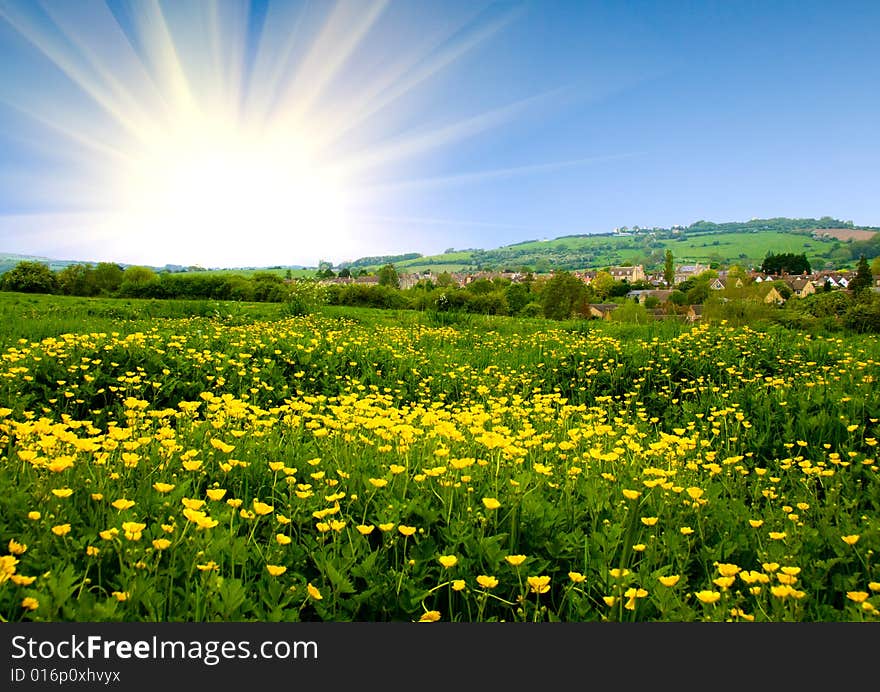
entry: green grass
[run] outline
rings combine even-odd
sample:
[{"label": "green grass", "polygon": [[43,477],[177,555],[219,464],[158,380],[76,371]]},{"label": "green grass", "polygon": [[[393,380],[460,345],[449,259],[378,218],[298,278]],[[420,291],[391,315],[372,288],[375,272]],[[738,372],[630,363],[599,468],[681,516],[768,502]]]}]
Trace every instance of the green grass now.
[{"label": "green grass", "polygon": [[165,300],[93,298],[7,292],[0,292],[0,348],[5,348],[23,339],[29,341],[39,341],[47,337],[56,337],[65,333],[79,333],[85,331],[111,332],[115,331],[128,332],[141,330],[154,326],[157,320],[178,319],[188,317],[216,317],[230,323],[238,323],[257,320],[275,319],[281,316],[282,306],[268,303],[241,303],[233,301],[191,300]]},{"label": "green grass", "polygon": [[[444,620],[449,621],[876,621],[880,608],[880,468],[876,456],[880,403],[874,390],[880,373],[880,345],[875,338],[814,336],[776,328],[759,331],[722,325],[567,323],[497,317],[328,308],[315,315],[284,319],[265,313],[199,315],[197,304],[167,304],[159,316],[149,301],[131,303],[119,317],[100,313],[116,301],[9,297],[3,315],[29,312],[17,340],[0,357],[0,618],[9,621],[318,621]],[[41,311],[50,315],[42,342],[31,338]]]}]

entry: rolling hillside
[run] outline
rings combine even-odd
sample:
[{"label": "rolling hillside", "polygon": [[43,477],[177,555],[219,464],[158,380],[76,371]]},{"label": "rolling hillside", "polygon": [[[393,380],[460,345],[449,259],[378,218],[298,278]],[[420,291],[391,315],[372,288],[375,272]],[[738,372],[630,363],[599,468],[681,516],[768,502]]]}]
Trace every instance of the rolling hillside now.
[{"label": "rolling hillside", "polygon": [[[525,267],[538,272],[562,269],[599,268],[630,263],[656,269],[662,267],[666,250],[671,250],[676,264],[694,263],[759,267],[768,253],[804,253],[814,268],[843,268],[854,264],[862,250],[868,256],[879,254],[877,229],[847,229],[845,223],[832,219],[756,219],[745,223],[713,224],[709,222],[698,222],[686,228],[664,229],[635,229],[612,233],[568,236],[547,240],[531,240],[489,250],[471,249],[430,256],[410,257],[393,263],[400,272],[472,271],[477,269],[516,270]],[[381,265],[359,261],[351,264],[374,272]],[[826,234],[818,228],[823,221],[836,231]],[[850,230],[849,238],[841,235],[841,230]]]},{"label": "rolling hillside", "polygon": [[[525,268],[538,273],[559,269],[575,270],[600,268],[625,264],[643,264],[648,271],[661,269],[667,249],[671,250],[676,264],[739,265],[746,268],[759,267],[768,253],[805,253],[813,268],[843,269],[854,267],[861,253],[870,258],[880,255],[880,228],[854,226],[850,223],[827,217],[819,219],[795,219],[785,217],[718,224],[701,220],[686,227],[662,228],[622,228],[613,233],[572,235],[543,240],[528,240],[492,249],[468,249],[427,256],[414,252],[396,255],[365,257],[333,267],[337,271],[346,266],[353,272],[363,270],[371,273],[389,262],[401,273],[519,269]],[[318,267],[287,266],[211,269],[208,273],[234,273],[247,275],[266,270],[284,276],[300,277],[313,276]],[[0,274],[24,260],[45,262],[54,270],[59,270],[75,261],[0,253]],[[156,271],[188,271],[183,267],[167,265]]]}]

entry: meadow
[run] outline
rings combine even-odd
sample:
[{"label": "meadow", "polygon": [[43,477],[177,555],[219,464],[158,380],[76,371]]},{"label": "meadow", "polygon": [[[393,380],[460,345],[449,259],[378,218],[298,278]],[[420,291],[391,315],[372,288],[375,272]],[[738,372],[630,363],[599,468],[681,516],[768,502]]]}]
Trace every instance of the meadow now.
[{"label": "meadow", "polygon": [[877,621],[880,610],[880,477],[876,455],[880,403],[876,395],[880,345],[870,336],[820,336],[773,327],[760,330],[721,323],[636,325],[327,308],[307,316],[284,317],[280,306],[28,297],[0,295],[0,618],[9,621]]}]

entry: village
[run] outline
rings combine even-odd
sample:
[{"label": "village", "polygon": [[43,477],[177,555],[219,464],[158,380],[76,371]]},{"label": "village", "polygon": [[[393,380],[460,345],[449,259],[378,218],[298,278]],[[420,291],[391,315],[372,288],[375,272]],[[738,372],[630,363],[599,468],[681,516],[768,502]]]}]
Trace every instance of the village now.
[{"label": "village", "polygon": [[[729,269],[714,269],[707,265],[696,263],[676,265],[672,284],[667,283],[662,272],[647,272],[641,264],[567,272],[587,285],[598,289],[597,277],[606,283],[607,288],[591,291],[593,297],[608,297],[607,284],[609,280],[618,287],[632,287],[625,292],[615,291],[616,300],[589,303],[582,317],[610,319],[611,313],[627,301],[633,301],[643,306],[657,319],[679,317],[688,321],[697,321],[701,318],[704,299],[682,303],[683,289],[691,289],[696,281],[704,281],[708,289],[705,299],[715,294],[723,300],[748,296],[767,304],[781,306],[789,300],[804,298],[820,292],[847,291],[857,272],[824,270],[799,274],[772,274],[755,270]],[[398,273],[396,287],[404,291],[421,286],[431,288],[439,286],[466,288],[480,281],[507,284],[518,284],[548,281],[555,273],[537,274],[525,271],[426,272]],[[323,285],[380,285],[382,281],[378,273],[353,276],[337,276],[321,279]],[[880,276],[873,276],[871,289],[880,292]]]}]

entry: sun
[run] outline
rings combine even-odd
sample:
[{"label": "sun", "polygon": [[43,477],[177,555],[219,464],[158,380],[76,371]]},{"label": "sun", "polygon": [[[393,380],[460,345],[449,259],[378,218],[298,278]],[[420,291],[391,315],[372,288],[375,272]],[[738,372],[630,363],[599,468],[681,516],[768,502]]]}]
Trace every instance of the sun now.
[{"label": "sun", "polygon": [[197,258],[202,265],[229,261],[229,248],[237,248],[239,266],[265,262],[268,248],[281,264],[293,263],[293,258],[308,256],[347,241],[346,195],[342,183],[309,147],[306,139],[286,132],[266,133],[254,132],[227,122],[201,119],[146,138],[113,174],[117,214],[124,220],[117,231],[134,238],[146,238],[150,244],[161,247],[162,257]]}]

